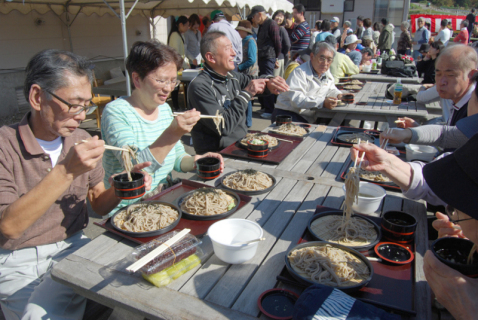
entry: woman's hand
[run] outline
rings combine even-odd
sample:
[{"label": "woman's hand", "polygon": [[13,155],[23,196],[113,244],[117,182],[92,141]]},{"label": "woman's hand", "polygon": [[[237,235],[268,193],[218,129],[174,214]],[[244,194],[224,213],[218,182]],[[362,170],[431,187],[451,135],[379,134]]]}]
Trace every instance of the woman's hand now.
[{"label": "woman's hand", "polygon": [[408,143],[412,137],[412,133],[411,130],[407,129],[403,130],[393,130],[393,127],[391,130],[387,130],[382,132],[380,135],[380,144],[382,144],[383,140],[389,139],[389,143],[396,144],[403,142]]},{"label": "woman's hand", "polygon": [[398,118],[397,122],[396,120],[397,126],[397,127],[402,128],[407,128],[416,127],[420,126],[420,124],[414,120],[410,118],[406,117],[402,117],[404,118]]},{"label": "woman's hand", "polygon": [[357,164],[362,156],[363,152],[365,152],[364,160],[362,162],[361,167],[368,171],[381,171],[386,169],[386,167],[391,165],[391,160],[397,156],[390,154],[384,150],[373,144],[368,144],[362,143],[358,145],[354,143],[353,147],[349,150],[351,150],[351,157],[354,162],[358,157]]},{"label": "woman's hand", "polygon": [[185,134],[189,133],[196,124],[200,119],[200,118],[201,113],[195,110],[197,109],[192,109],[192,110],[187,111],[182,114],[175,117],[170,126],[171,129],[174,130],[174,133],[181,137]]},{"label": "woman's hand", "polygon": [[461,228],[455,224],[449,221],[449,217],[446,215],[442,213],[438,212],[436,212],[436,216],[437,220],[433,221],[432,225],[434,229],[438,231],[438,236],[439,238],[446,237],[451,237],[466,238],[463,234]]},{"label": "woman's hand", "polygon": [[225,167],[223,158],[220,154],[211,152],[209,152],[203,155],[195,155],[194,158],[194,169],[196,169],[196,161],[202,158],[209,157],[216,158],[220,160],[220,172],[223,173]]},{"label": "woman's hand", "polygon": [[478,302],[476,298],[478,295],[478,280],[467,277],[463,275],[459,272],[447,266],[438,260],[431,251],[427,251],[424,258],[424,267],[425,276],[430,287],[434,293],[437,299],[452,315],[456,320],[475,319],[478,312]]},{"label": "woman's hand", "polygon": [[[141,171],[145,168],[150,166],[152,162],[142,162],[144,163],[139,163],[133,166],[132,171],[133,172],[141,173],[144,174],[144,178],[145,188],[148,192],[151,188],[152,181],[152,177],[145,171]],[[109,184],[113,187],[113,178],[118,175],[126,173],[126,170],[122,172],[117,174],[112,175],[108,180]]]}]

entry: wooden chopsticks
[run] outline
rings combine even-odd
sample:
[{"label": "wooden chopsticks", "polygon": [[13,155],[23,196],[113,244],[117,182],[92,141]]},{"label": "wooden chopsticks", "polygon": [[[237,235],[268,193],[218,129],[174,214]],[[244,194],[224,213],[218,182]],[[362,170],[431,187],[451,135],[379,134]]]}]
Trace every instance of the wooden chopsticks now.
[{"label": "wooden chopsticks", "polygon": [[[215,116],[211,115],[202,115],[201,113],[200,117],[203,118],[223,118],[222,115],[218,116],[214,115]],[[184,113],[179,112],[175,112],[174,114],[173,112],[173,116],[183,115]]]},{"label": "wooden chopsticks", "polygon": [[[111,150],[120,151],[130,152],[130,150],[123,148],[121,148],[113,146],[108,145],[104,145],[105,149]],[[89,141],[86,140],[81,140],[81,142],[85,143]],[[80,143],[75,143],[75,145],[77,145]]]}]

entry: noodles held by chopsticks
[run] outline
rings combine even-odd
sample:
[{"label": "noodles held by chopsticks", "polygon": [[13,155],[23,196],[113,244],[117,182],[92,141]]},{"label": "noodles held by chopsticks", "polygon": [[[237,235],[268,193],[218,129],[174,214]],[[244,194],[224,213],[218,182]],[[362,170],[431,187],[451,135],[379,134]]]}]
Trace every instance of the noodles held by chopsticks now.
[{"label": "noodles held by chopsticks", "polygon": [[158,230],[167,227],[177,220],[179,215],[178,211],[171,207],[166,205],[154,203],[150,204],[146,203],[132,205],[115,216],[114,223],[121,229],[132,232],[145,232]]},{"label": "noodles held by chopsticks", "polygon": [[201,188],[184,198],[181,204],[181,208],[184,212],[195,215],[203,216],[207,216],[216,215],[224,213],[228,211],[237,205],[236,200],[225,192],[219,189],[209,188]]},{"label": "noodles held by chopsticks", "polygon": [[127,173],[128,177],[128,181],[132,181],[131,173],[133,168],[133,166],[132,159],[136,159],[136,156],[137,148],[133,146],[129,146],[127,145],[122,147],[125,149],[128,149],[128,152],[124,151],[121,151],[121,154],[124,168]]},{"label": "noodles held by chopsticks", "polygon": [[345,251],[327,244],[322,246],[314,246],[298,249],[291,252],[288,258],[293,269],[302,276],[314,282],[335,287],[348,286],[355,285],[367,279],[370,275],[370,271],[365,263],[355,256]]},{"label": "noodles held by chopsticks", "polygon": [[219,110],[217,110],[214,118],[213,119],[214,124],[216,125],[216,129],[218,130],[219,135],[222,135],[221,129],[221,125],[224,130],[225,126],[225,120],[223,116],[221,115],[219,115]]},{"label": "noodles held by chopsticks", "polygon": [[247,191],[254,191],[263,190],[268,188],[272,186],[273,182],[269,175],[251,169],[239,171],[229,175],[224,179],[223,184],[229,188],[236,190]]}]

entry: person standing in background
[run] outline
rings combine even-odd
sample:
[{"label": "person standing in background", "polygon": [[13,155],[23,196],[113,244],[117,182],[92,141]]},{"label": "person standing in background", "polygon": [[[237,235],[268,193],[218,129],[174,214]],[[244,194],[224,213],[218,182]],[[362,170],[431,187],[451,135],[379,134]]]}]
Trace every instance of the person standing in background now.
[{"label": "person standing in background", "polygon": [[189,24],[189,28],[186,32],[184,36],[185,39],[186,55],[190,63],[191,69],[196,69],[201,63],[200,45],[201,37],[201,32],[199,31],[199,27],[201,22],[199,17],[197,14],[193,14],[188,18]]},{"label": "person standing in background", "polygon": [[309,46],[310,50],[313,46],[315,44],[317,35],[322,32],[321,28],[322,22],[322,20],[317,20],[315,24],[315,31],[311,32],[311,37]]},{"label": "person standing in background", "polygon": [[285,14],[285,28],[288,33],[289,37],[290,38],[292,34],[293,33],[295,28],[295,24],[293,21],[293,17],[291,13],[287,12]]},{"label": "person standing in background", "polygon": [[469,40],[468,25],[468,20],[463,20],[460,25],[461,30],[460,30],[459,34],[455,37],[453,41],[456,43],[468,44]]},{"label": "person standing in background", "polygon": [[372,27],[374,31],[373,30],[373,34],[372,38],[376,46],[378,43],[380,35],[381,30],[380,25],[379,23],[375,22]]},{"label": "person standing in background", "polygon": [[[473,28],[475,21],[476,17],[475,14],[475,10],[476,9],[472,8],[470,13],[466,16],[466,20],[468,21],[468,27],[467,25],[468,34],[471,35],[473,32]],[[471,37],[471,36],[469,36],[469,40]],[[470,40],[467,41],[470,42]]]},{"label": "person standing in background", "polygon": [[448,19],[448,24],[447,26],[450,34],[450,38],[452,38],[454,36],[454,32],[451,19],[449,21]]},{"label": "person standing in background", "polygon": [[418,27],[415,33],[412,44],[413,44],[413,57],[414,61],[417,61],[417,58],[421,55],[419,51],[421,45],[424,44],[428,43],[429,38],[428,37],[428,31],[424,26],[424,22],[425,24],[424,18],[421,17],[417,19],[417,23]]},{"label": "person standing in background", "polygon": [[[241,20],[236,28],[242,39],[243,55],[242,63],[238,67],[238,71],[244,74],[252,76],[257,76],[259,72],[258,62],[257,55],[257,44],[255,39],[253,36],[252,25],[250,21],[246,20]],[[252,102],[250,99],[249,101],[247,110],[246,125],[249,129],[252,125]]]},{"label": "person standing in background", "polygon": [[360,15],[357,18],[357,27],[355,35],[356,35],[359,40],[361,40],[363,36],[364,31],[363,20],[364,22],[364,17]]},{"label": "person standing in background", "polygon": [[[259,32],[257,38],[258,53],[259,75],[262,76],[266,75],[269,76],[274,76],[274,69],[279,69],[279,55],[280,57],[282,47],[279,27],[277,22],[267,17],[264,6],[254,6],[251,10],[249,17],[254,22],[259,25]],[[264,111],[260,117],[267,119],[270,119],[274,108],[275,99],[273,95],[258,98]]]},{"label": "person standing in background", "polygon": [[203,36],[206,32],[207,34],[208,29],[212,23],[211,19],[209,18],[211,17],[205,16],[202,19],[202,23],[204,27],[203,32],[202,30],[202,34]]},{"label": "person standing in background", "polygon": [[279,64],[279,68],[274,69],[274,76],[279,76],[284,77],[285,67],[289,59],[289,53],[291,45],[290,43],[290,39],[286,30],[284,27],[285,25],[285,14],[283,10],[279,10],[274,13],[272,19],[279,25],[281,44],[281,52],[278,59]]},{"label": "person standing in background", "polygon": [[239,34],[229,22],[227,21],[223,12],[219,10],[214,10],[211,14],[212,25],[209,27],[208,32],[215,31],[219,31],[225,33],[228,37],[232,43],[233,48],[236,54],[234,61],[234,65],[237,67],[241,63],[242,59],[242,40]]},{"label": "person standing in background", "polygon": [[317,35],[316,38],[315,42],[320,42],[325,40],[328,36],[333,35],[331,32],[330,28],[331,24],[329,20],[325,19],[324,19],[321,25],[322,32]]},{"label": "person standing in background", "polygon": [[362,38],[366,36],[371,37],[373,40],[373,32],[374,32],[372,28],[372,20],[369,18],[365,18],[363,22],[364,31],[362,37]]},{"label": "person standing in background", "polygon": [[445,19],[441,21],[440,26],[441,26],[440,31],[436,37],[435,36],[435,41],[441,41],[442,44],[446,47],[449,41],[450,37],[450,33],[448,29],[447,28],[448,21]]},{"label": "person standing in background", "polygon": [[401,30],[402,32],[399,38],[397,46],[397,54],[406,55],[404,54],[409,54],[410,49],[412,46],[411,36],[408,30],[409,26],[409,24],[406,20],[401,23]]},{"label": "person standing in background", "polygon": [[298,4],[293,7],[293,16],[296,23],[296,28],[295,26],[294,31],[291,35],[291,54],[308,48],[310,43],[310,28],[304,16],[305,14],[305,8],[303,4]]},{"label": "person standing in background", "polygon": [[[337,39],[340,38],[341,34],[341,32],[339,28],[340,19],[338,17],[334,17],[330,20],[331,24],[331,31],[332,33]],[[346,32],[346,30],[343,31]]]},{"label": "person standing in background", "polygon": [[[174,49],[180,55],[183,60],[181,69],[189,69],[190,67],[189,61],[186,55],[185,40],[183,35],[188,31],[189,27],[189,23],[188,18],[184,16],[181,16],[176,19],[178,20],[173,19],[171,31],[168,38],[168,45]],[[179,87],[175,87],[171,93],[171,97],[173,104],[173,110],[179,110]],[[185,91],[185,97],[187,96]]]}]

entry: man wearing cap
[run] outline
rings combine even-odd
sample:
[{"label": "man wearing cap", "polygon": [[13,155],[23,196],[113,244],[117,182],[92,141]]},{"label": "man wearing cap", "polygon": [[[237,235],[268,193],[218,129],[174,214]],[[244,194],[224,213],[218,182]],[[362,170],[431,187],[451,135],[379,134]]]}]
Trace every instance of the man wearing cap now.
[{"label": "man wearing cap", "polygon": [[357,18],[357,27],[355,35],[356,35],[358,39],[362,39],[363,33],[364,33],[364,29],[363,25],[364,17],[360,15]]},{"label": "man wearing cap", "polygon": [[[264,6],[254,6],[251,11],[248,17],[253,23],[257,23],[259,26],[259,30],[257,36],[258,55],[259,75],[273,76],[275,68],[279,68],[279,63],[278,59],[281,52],[281,44],[280,31],[277,22],[267,17]],[[275,97],[271,95],[259,99],[259,100],[264,111],[261,115],[261,118],[270,119],[274,107]]]},{"label": "man wearing cap", "polygon": [[304,50],[308,48],[310,43],[310,38],[311,34],[310,32],[310,28],[304,16],[305,14],[305,7],[301,4],[296,4],[293,8],[293,15],[296,25],[294,31],[291,35],[291,56],[294,52]]},{"label": "man wearing cap", "polygon": [[412,44],[413,44],[413,57],[415,61],[416,61],[419,56],[422,56],[419,52],[420,46],[423,44],[428,43],[429,39],[429,35],[428,31],[425,27],[424,25],[425,21],[424,18],[420,17],[417,20],[417,25],[418,27],[415,33]]},{"label": "man wearing cap", "polygon": [[[331,31],[333,35],[337,38],[338,38],[341,36],[341,32],[339,26],[340,20],[338,17],[334,17],[330,20],[331,24]],[[345,28],[344,31],[345,33]]]},{"label": "man wearing cap", "polygon": [[[354,62],[346,55],[337,51],[332,63],[330,66],[329,70],[332,75],[334,79],[335,84],[339,83],[339,78],[345,77],[347,75],[351,75],[358,74],[360,71],[358,66],[354,64]],[[338,44],[337,40],[334,36],[330,35],[330,36],[326,37],[324,41],[330,44],[333,48],[338,49]]]},{"label": "man wearing cap", "polygon": [[238,32],[234,28],[226,19],[222,11],[218,10],[214,10],[211,14],[212,25],[208,28],[208,32],[213,31],[219,31],[225,33],[228,37],[232,43],[233,48],[236,53],[234,63],[236,68],[241,63],[243,54],[242,53],[242,40]]},{"label": "man wearing cap", "polygon": [[423,60],[422,59],[422,57],[425,57],[429,51],[430,49],[430,45],[428,43],[420,45],[420,47],[418,51],[421,55],[418,57],[417,61]]},{"label": "man wearing cap", "polygon": [[360,44],[362,40],[357,39],[357,35],[352,34],[348,36],[347,36],[344,43],[344,48],[340,49],[339,52],[346,54],[354,63],[355,65],[359,66],[362,59],[362,56],[360,52],[357,48],[358,44]]},{"label": "man wearing cap", "polygon": [[377,48],[382,52],[389,52],[392,46],[393,42],[393,28],[391,24],[389,24],[389,20],[386,18],[382,18],[381,21],[383,27],[379,37],[379,42]]},{"label": "man wearing cap", "polygon": [[278,97],[276,105],[271,121],[274,122],[277,115],[290,115],[293,121],[300,122],[315,123],[318,117],[315,112],[321,108],[334,109],[337,105],[338,101],[342,98],[342,92],[335,87],[334,79],[328,70],[333,60],[336,53],[335,49],[329,44],[325,42],[318,42],[314,44],[310,57],[310,61],[303,64],[298,67],[292,72],[286,82],[290,87],[289,91],[281,93]]},{"label": "man wearing cap", "polygon": [[206,115],[214,115],[218,112],[224,119],[224,126],[217,127],[211,119],[200,119],[191,131],[194,148],[197,154],[205,152],[221,150],[245,136],[247,132],[246,115],[249,101],[256,95],[262,93],[267,87],[267,94],[275,94],[290,90],[283,78],[279,77],[263,76],[259,78],[234,71],[234,59],[236,54],[228,37],[224,32],[210,31],[201,39],[201,54],[205,62],[203,71],[189,84],[188,99],[192,107]]}]

